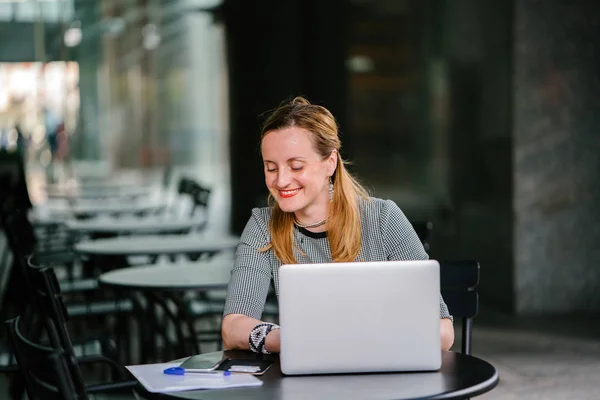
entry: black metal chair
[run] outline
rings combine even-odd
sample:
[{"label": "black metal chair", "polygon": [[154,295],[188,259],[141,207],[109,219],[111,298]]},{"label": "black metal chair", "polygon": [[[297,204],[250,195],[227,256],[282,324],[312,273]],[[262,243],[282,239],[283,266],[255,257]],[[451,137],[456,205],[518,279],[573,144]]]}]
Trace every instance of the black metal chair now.
[{"label": "black metal chair", "polygon": [[[36,281],[32,277],[27,266],[26,251],[32,250],[35,237],[29,228],[27,220],[21,212],[13,209],[11,213],[3,212],[1,218],[14,258],[13,268],[14,272],[9,286],[19,289],[15,291],[20,295],[10,300],[15,300],[15,308],[4,313],[5,317],[23,316],[22,320],[30,330],[28,336],[41,342],[44,332],[41,320],[48,322],[39,316],[49,315],[44,309],[52,305],[45,301],[39,301],[36,296]],[[94,338],[86,332],[86,338],[76,343],[77,352],[83,356],[78,358],[76,362],[88,365],[101,362],[107,363],[105,354],[115,355],[116,351],[108,351],[115,347],[107,345],[107,334]],[[122,310],[112,301],[99,302],[94,299],[87,301],[75,298],[80,304],[74,302],[69,305],[69,309],[75,316],[95,318],[118,314],[121,310],[129,314],[132,308]],[[46,264],[55,262],[61,264],[65,259],[69,260],[71,255],[63,252],[51,253],[45,252],[41,257]],[[46,333],[54,346],[58,348],[63,346],[51,325],[45,323]],[[19,382],[13,379],[11,393],[19,394]],[[76,352],[71,343],[69,348],[62,348],[71,356],[75,357]],[[106,391],[105,386],[87,388],[92,391]],[[90,300],[89,295],[92,291],[84,291],[84,300]],[[72,291],[68,294],[81,297],[82,293],[78,291]],[[12,372],[13,366],[9,365],[4,369],[8,372]]]},{"label": "black metal chair", "polygon": [[[14,261],[12,252],[9,247],[7,238],[0,224],[0,310],[4,310],[5,295],[8,288],[8,284],[12,270],[12,266]],[[0,316],[2,316],[1,312]]]},{"label": "black metal chair", "polygon": [[450,312],[455,319],[461,319],[461,352],[468,355],[471,355],[472,329],[473,319],[478,315],[479,299],[476,289],[479,282],[480,270],[479,262],[472,260],[454,260],[452,261],[440,261],[440,272],[441,292]]},{"label": "black metal chair", "polygon": [[63,232],[54,232],[51,237],[46,237],[41,240],[36,234],[36,232],[26,215],[26,210],[19,205],[16,197],[8,197],[0,200],[0,217],[2,225],[10,241],[18,238],[18,242],[11,243],[11,246],[18,244],[21,248],[29,247],[28,251],[35,251],[39,253],[61,253],[70,256],[64,260],[72,260],[73,256],[70,251],[71,247],[70,238]]},{"label": "black metal chair", "polygon": [[[14,292],[15,290],[8,285],[9,279],[11,274],[14,261],[5,236],[0,225],[0,322],[9,319],[16,315],[8,311],[17,307],[11,303],[8,307],[5,303],[15,298],[7,294],[10,288]],[[18,369],[6,338],[5,337],[6,332],[3,329],[0,333],[0,373],[10,375],[18,374]]]},{"label": "black metal chair", "polygon": [[190,179],[185,177],[181,177],[178,182],[177,190],[178,194],[186,194],[191,193],[192,187],[193,189],[194,184],[193,180]]},{"label": "black metal chair", "polygon": [[[16,261],[12,273],[10,286],[18,287],[19,291],[14,295],[16,304],[27,304],[27,300],[22,297],[27,292],[22,290],[27,284],[27,260],[30,255],[35,254],[37,266],[50,266],[54,268],[62,268],[65,264],[73,264],[74,256],[68,249],[60,248],[49,251],[37,251],[35,235],[27,218],[21,211],[16,209],[6,210],[6,201],[0,216],[0,221],[4,228],[13,257]],[[74,300],[69,303],[69,315],[73,317],[95,317],[101,315],[106,315],[130,313],[132,309],[132,303],[126,299],[106,299],[106,291],[99,290],[96,278],[89,278],[81,279],[72,277],[60,283],[61,289],[65,294],[69,294]],[[17,311],[20,315],[24,312],[22,309]]]},{"label": "black metal chair", "polygon": [[[171,205],[171,213],[181,218],[180,209],[185,208],[184,203],[186,199],[190,199],[193,191],[196,184],[192,179],[185,177],[180,177],[178,181],[177,188],[176,192],[179,197],[176,201],[176,203]],[[191,212],[193,215],[194,208],[192,199],[192,205]]]},{"label": "black metal chair", "polygon": [[24,162],[21,152],[0,150],[0,201],[8,195],[16,197],[20,205],[24,210],[28,210],[32,208],[32,204],[30,200],[27,185]]},{"label": "black metal chair", "polygon": [[5,322],[10,343],[25,385],[25,389],[30,400],[87,400],[88,398],[85,392],[77,392],[75,379],[70,375],[65,354],[60,348],[42,346],[30,341],[23,335],[19,316]]},{"label": "black metal chair", "polygon": [[[84,391],[91,393],[114,391],[133,387],[137,381],[131,379],[129,374],[124,367],[116,362],[116,354],[114,350],[114,345],[109,339],[101,342],[103,349],[102,354],[85,355],[77,357],[67,326],[69,316],[61,296],[57,278],[52,268],[38,268],[30,264],[29,269],[30,280],[32,287],[31,295],[39,310],[50,342],[53,347],[61,348],[65,352],[68,367],[72,376],[76,377],[76,386],[81,382],[81,387],[77,387],[78,391]],[[84,385],[79,366],[84,364],[107,365],[111,370],[113,378],[112,382],[90,385]],[[111,353],[112,357],[104,356]]]},{"label": "black metal chair", "polygon": [[[205,217],[207,216],[207,211],[208,201],[210,197],[211,191],[210,189],[205,187],[193,179],[184,176],[179,178],[176,190],[178,197],[173,204],[171,204],[169,213],[177,217],[195,217],[201,209]],[[198,230],[205,228],[202,225]]]},{"label": "black metal chair", "polygon": [[205,218],[207,215],[208,204],[211,192],[211,190],[201,185],[194,181],[194,186],[192,189],[191,194],[193,205],[190,216],[193,217],[198,213],[198,210],[203,210]]}]

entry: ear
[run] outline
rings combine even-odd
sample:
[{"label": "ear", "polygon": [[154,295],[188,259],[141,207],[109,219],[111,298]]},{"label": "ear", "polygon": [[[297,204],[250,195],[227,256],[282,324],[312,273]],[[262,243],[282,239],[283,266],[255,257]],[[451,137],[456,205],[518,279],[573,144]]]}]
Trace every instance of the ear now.
[{"label": "ear", "polygon": [[337,150],[334,149],[331,153],[327,160],[328,166],[328,175],[333,176],[337,167],[338,154]]}]

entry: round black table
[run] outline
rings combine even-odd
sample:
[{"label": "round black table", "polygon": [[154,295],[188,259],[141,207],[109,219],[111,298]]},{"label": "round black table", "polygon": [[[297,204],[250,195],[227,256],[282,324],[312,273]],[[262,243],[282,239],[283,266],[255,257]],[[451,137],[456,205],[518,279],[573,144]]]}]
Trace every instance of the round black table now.
[{"label": "round black table", "polygon": [[475,357],[449,351],[442,354],[442,368],[436,372],[389,373],[297,376],[282,376],[277,355],[259,355],[244,351],[225,351],[223,356],[235,359],[272,358],[275,362],[265,374],[257,377],[263,381],[263,386],[255,387],[177,392],[161,394],[151,393],[145,390],[141,384],[137,385],[135,390],[142,397],[150,400],[187,399],[217,400],[238,399],[256,399],[265,400],[272,399],[291,400],[316,399],[342,399],[346,400],[371,399],[391,400],[410,399],[459,399],[473,397],[489,391],[497,385],[499,378],[496,369],[487,362]]},{"label": "round black table", "polygon": [[64,223],[67,230],[73,233],[80,234],[105,235],[142,234],[170,234],[182,232],[188,232],[194,229],[203,227],[207,221],[203,218],[174,219],[170,218],[160,217],[130,218],[110,219],[71,220]]},{"label": "round black table", "polygon": [[80,254],[95,255],[132,256],[137,255],[162,255],[175,254],[204,253],[208,252],[215,253],[236,248],[239,243],[240,238],[236,236],[211,234],[207,233],[188,235],[183,236],[179,235],[156,235],[121,237],[78,242],[74,247],[75,252]]},{"label": "round black table", "polygon": [[173,262],[178,256],[184,256],[190,260],[195,261],[201,258],[207,258],[222,252],[235,249],[239,242],[240,238],[236,236],[206,232],[183,235],[139,235],[80,241],[74,245],[73,249],[84,261],[87,273],[98,275],[97,271],[105,272],[111,269],[123,268],[131,265],[129,257],[138,256],[146,256],[150,258],[149,263],[154,264],[159,256],[167,257]]},{"label": "round black table", "polygon": [[165,202],[157,201],[142,203],[98,201],[87,202],[80,204],[69,205],[65,204],[49,204],[45,206],[45,213],[50,216],[55,215],[71,215],[78,219],[89,218],[93,216],[108,215],[116,216],[131,215],[137,215],[144,216],[160,212],[165,209],[167,205]]},{"label": "round black table", "polygon": [[110,192],[123,191],[121,192],[150,189],[154,182],[155,181],[139,177],[116,177],[118,178],[92,180],[88,181],[71,180],[63,183],[58,183],[42,184],[41,187],[48,193],[62,193],[69,192],[73,193],[90,192]]},{"label": "round black table", "polygon": [[94,190],[73,188],[73,189],[56,190],[47,192],[47,197],[50,199],[60,199],[73,201],[93,199],[96,200],[107,200],[111,199],[116,200],[124,200],[138,199],[144,197],[149,197],[152,193],[151,187],[142,188],[133,186],[120,189],[100,189]]},{"label": "round black table", "polygon": [[[139,340],[141,361],[146,363],[155,356],[155,338],[159,337],[162,342],[169,343],[166,347],[174,356],[199,353],[201,349],[196,337],[195,320],[201,313],[221,316],[224,304],[214,304],[203,297],[207,291],[227,289],[234,260],[231,255],[223,254],[201,262],[181,262],[170,264],[158,264],[125,268],[103,273],[98,279],[100,286],[138,294],[145,300],[139,301],[134,297],[130,297],[135,303],[139,311],[138,318],[142,319],[144,328]],[[196,296],[194,300],[187,298],[186,292],[193,291]],[[168,332],[167,326],[171,327],[175,337],[174,342]],[[210,337],[217,335],[211,329]]]},{"label": "round black table", "polygon": [[230,278],[230,272],[234,262],[232,258],[218,256],[208,261],[202,262],[189,262],[170,264],[158,264],[138,266],[110,271],[99,276],[98,280],[101,285],[117,288],[137,291],[164,292],[172,292],[193,290],[200,291],[226,289]]}]

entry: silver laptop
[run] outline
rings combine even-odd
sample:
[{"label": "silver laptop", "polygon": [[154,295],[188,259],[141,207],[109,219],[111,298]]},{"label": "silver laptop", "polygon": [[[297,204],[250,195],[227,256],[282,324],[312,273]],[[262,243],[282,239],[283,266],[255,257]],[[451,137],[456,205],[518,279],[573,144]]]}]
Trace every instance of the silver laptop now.
[{"label": "silver laptop", "polygon": [[279,270],[279,320],[281,328],[280,364],[282,372],[287,375],[438,370],[441,366],[440,321],[440,296],[439,263],[433,260],[401,261],[282,265]]}]

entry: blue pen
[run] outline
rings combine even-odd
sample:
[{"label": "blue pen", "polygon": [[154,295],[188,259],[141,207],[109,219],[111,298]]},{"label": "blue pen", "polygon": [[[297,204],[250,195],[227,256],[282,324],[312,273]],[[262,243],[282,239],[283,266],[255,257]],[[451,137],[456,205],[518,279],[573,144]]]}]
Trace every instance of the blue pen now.
[{"label": "blue pen", "polygon": [[228,371],[193,371],[187,370],[187,372],[184,368],[180,367],[173,367],[163,370],[164,374],[171,375],[185,375],[186,373],[195,374],[209,374],[226,376],[230,376],[232,372]]}]

